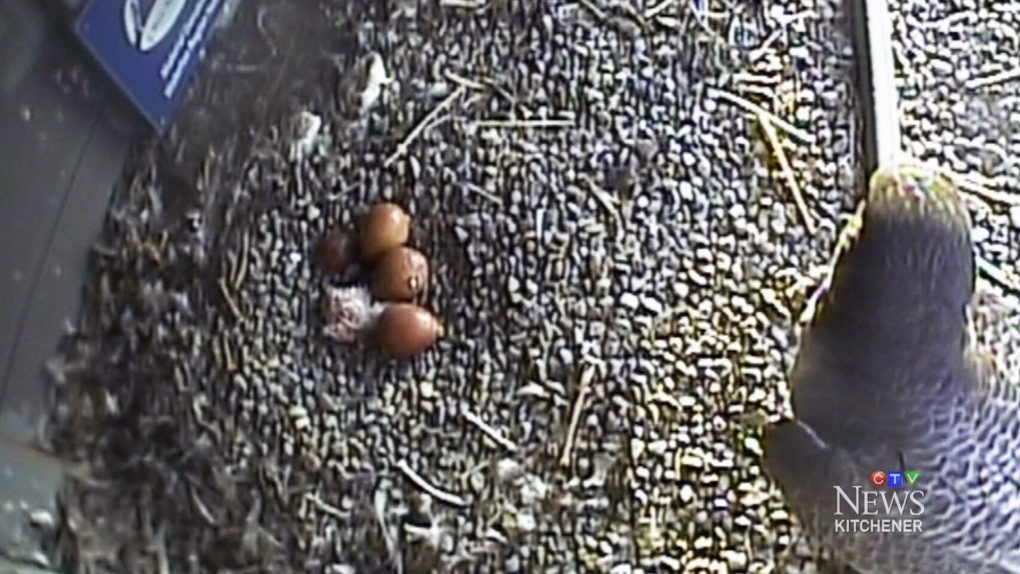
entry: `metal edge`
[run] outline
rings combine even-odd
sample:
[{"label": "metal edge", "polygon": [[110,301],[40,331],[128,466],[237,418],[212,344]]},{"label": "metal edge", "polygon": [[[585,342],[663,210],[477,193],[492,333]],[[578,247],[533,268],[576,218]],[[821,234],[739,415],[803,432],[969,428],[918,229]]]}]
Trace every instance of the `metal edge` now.
[{"label": "metal edge", "polygon": [[869,175],[888,162],[892,161],[902,153],[902,136],[900,122],[899,99],[895,81],[895,64],[892,41],[892,23],[887,0],[846,0],[851,8],[849,13],[853,29],[853,48],[857,71],[856,79],[862,124],[863,171]]}]

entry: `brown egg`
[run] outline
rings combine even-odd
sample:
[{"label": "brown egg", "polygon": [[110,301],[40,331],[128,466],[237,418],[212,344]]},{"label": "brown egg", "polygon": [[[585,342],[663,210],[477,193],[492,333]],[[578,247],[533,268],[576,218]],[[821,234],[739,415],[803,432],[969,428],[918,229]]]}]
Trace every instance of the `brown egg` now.
[{"label": "brown egg", "polygon": [[427,310],[417,305],[408,303],[395,303],[387,306],[376,323],[374,337],[375,343],[384,354],[396,359],[408,359],[422,353],[436,342],[444,333],[444,329],[437,319]]},{"label": "brown egg", "polygon": [[394,248],[406,244],[410,235],[410,217],[404,209],[393,203],[379,203],[372,207],[362,227],[360,250],[362,258],[365,262],[373,262],[386,252]]},{"label": "brown egg", "polygon": [[318,245],[318,257],[320,265],[326,272],[335,274],[342,275],[356,262],[357,256],[356,241],[342,229],[337,228],[326,234],[320,241]]},{"label": "brown egg", "polygon": [[425,256],[414,248],[402,246],[387,251],[376,263],[371,275],[371,288],[373,296],[383,301],[409,301],[424,289],[427,283],[429,275],[429,265]]}]

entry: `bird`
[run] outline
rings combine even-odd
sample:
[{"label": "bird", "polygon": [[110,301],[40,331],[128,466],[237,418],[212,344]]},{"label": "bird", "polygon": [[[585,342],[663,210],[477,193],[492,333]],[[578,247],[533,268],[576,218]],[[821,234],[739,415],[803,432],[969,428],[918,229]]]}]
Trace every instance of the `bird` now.
[{"label": "bird", "polygon": [[[975,271],[970,219],[957,190],[947,178],[911,161],[881,167],[872,177],[860,225],[836,259],[830,282],[802,336],[790,377],[794,418],[766,427],[763,440],[765,469],[780,487],[805,530],[844,563],[862,574],[1020,573],[1020,391],[1017,381],[999,376],[989,359],[974,349],[968,327],[968,310],[974,293]],[[852,494],[855,486],[868,490],[874,472],[919,472],[916,487],[922,494],[921,532],[842,532],[837,525],[840,501],[844,517],[867,518],[851,512],[835,487]],[[879,507],[874,518],[897,518],[910,513]]]},{"label": "bird", "polygon": [[[886,0],[850,2],[857,25],[855,40],[865,121],[864,168],[870,175],[858,213],[840,237],[830,275],[803,330],[788,379],[793,417],[764,427],[762,464],[806,532],[844,565],[861,574],[1020,574],[1020,373],[1010,373],[976,348],[974,326],[975,307],[976,265],[970,216],[954,181],[932,165],[922,163],[901,151]],[[884,532],[858,531],[862,524],[890,528]],[[906,485],[901,479],[908,474],[917,481]],[[897,489],[889,480],[897,472]]]}]

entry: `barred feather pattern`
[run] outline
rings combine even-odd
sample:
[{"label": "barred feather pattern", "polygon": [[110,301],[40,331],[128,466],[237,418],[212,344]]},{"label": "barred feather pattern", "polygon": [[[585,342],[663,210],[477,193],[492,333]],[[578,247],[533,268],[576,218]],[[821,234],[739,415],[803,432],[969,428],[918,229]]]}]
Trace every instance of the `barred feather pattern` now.
[{"label": "barred feather pattern", "polygon": [[[1020,338],[1003,326],[1008,315],[990,296],[975,297],[975,271],[970,219],[954,185],[947,178],[905,160],[879,169],[872,178],[860,228],[835,262],[831,282],[801,340],[790,378],[794,419],[765,429],[765,467],[810,535],[860,574],[1020,574],[1020,389],[1015,359],[991,360],[988,356],[1003,354],[994,341],[975,341],[985,335]],[[925,511],[918,517],[921,532],[836,532],[836,519],[856,517],[843,501],[843,516],[835,516],[838,485],[852,496],[854,485],[869,491],[872,471],[919,471],[915,489],[924,491]],[[879,502],[879,515],[860,518],[898,517],[896,510],[888,514]]]}]

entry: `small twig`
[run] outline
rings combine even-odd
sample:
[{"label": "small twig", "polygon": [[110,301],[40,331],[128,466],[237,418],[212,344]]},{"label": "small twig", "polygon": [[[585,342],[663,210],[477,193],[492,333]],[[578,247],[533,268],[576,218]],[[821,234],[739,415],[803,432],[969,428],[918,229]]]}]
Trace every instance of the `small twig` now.
[{"label": "small twig", "polygon": [[499,206],[503,205],[502,199],[478,185],[471,183],[466,183],[465,188],[494,203]]},{"label": "small twig", "polygon": [[461,412],[462,417],[467,421],[475,426],[494,441],[509,451],[514,452],[518,451],[518,446],[503,436],[499,431],[488,424],[477,415],[466,409]]},{"label": "small twig", "polygon": [[322,512],[330,516],[339,520],[346,520],[350,518],[350,513],[346,513],[334,506],[324,501],[317,496],[311,493],[306,493],[304,498]]},{"label": "small twig", "polygon": [[781,79],[779,76],[759,74],[750,72],[737,72],[732,76],[732,80],[737,88],[746,89],[748,84],[770,86],[773,92],[776,86],[780,83]]},{"label": "small twig", "polygon": [[217,284],[223,297],[236,320],[240,323],[245,323],[245,319],[240,309],[231,294],[225,280],[221,277],[217,282]]},{"label": "small twig", "polygon": [[423,118],[413,130],[398,144],[397,148],[394,152],[384,163],[384,167],[389,167],[398,159],[406,153],[411,143],[419,137],[424,130],[432,124],[434,119],[444,110],[453,104],[453,102],[466,92],[466,87],[460,84],[456,89]]},{"label": "small twig", "polygon": [[241,242],[238,265],[236,271],[232,280],[232,284],[235,290],[240,290],[246,277],[249,263],[250,247],[250,235],[245,231],[241,238]]},{"label": "small twig", "polygon": [[350,193],[362,185],[362,182],[359,181],[346,186],[338,192],[327,195],[324,199],[328,202],[333,202],[345,197]]},{"label": "small twig", "polygon": [[489,88],[486,84],[464,77],[450,71],[445,71],[444,76],[450,81],[460,86],[477,91],[485,91]]},{"label": "small twig", "polygon": [[782,30],[776,30],[771,34],[757,47],[748,54],[748,62],[756,62],[769,52],[770,48],[781,38],[784,31]]},{"label": "small twig", "polygon": [[755,94],[763,98],[770,98],[775,97],[776,94],[775,87],[769,87],[753,84],[739,84],[736,86],[742,93]]},{"label": "small twig", "polygon": [[660,403],[664,403],[671,407],[678,412],[684,411],[684,407],[676,397],[671,394],[662,391],[658,391],[649,398],[650,402]]},{"label": "small twig", "polygon": [[986,200],[1006,205],[1015,206],[1020,205],[1020,196],[1013,194],[996,191],[967,178],[964,176],[954,176],[946,174],[960,189],[974,195]]},{"label": "small twig", "polygon": [[804,307],[797,319],[798,325],[809,325],[814,318],[825,294],[831,289],[836,266],[842,256],[851,248],[863,225],[864,213],[867,205],[865,201],[860,201],[857,206],[853,215],[840,231],[834,248],[824,269],[824,273],[820,280],[808,296],[805,302]]},{"label": "small twig", "polygon": [[402,460],[397,463],[397,468],[410,480],[417,486],[434,498],[452,506],[463,507],[467,507],[470,505],[466,500],[455,494],[443,491],[431,485],[422,477],[410,468],[406,461]]},{"label": "small twig", "polygon": [[768,117],[763,114],[759,114],[758,119],[773,150],[774,155],[780,165],[789,186],[799,213],[810,234],[815,234],[815,223],[805,203],[794,173],[791,167],[777,135]]},{"label": "small twig", "polygon": [[567,434],[559,461],[560,467],[567,467],[570,463],[571,454],[573,449],[579,422],[591,383],[595,373],[594,368],[590,365],[586,365],[580,376],[578,396],[575,399]]},{"label": "small twig", "polygon": [[1015,293],[1020,293],[1020,286],[1007,272],[1000,269],[979,255],[976,255],[975,258],[978,269],[992,280],[1004,288],[1011,290]]},{"label": "small twig", "polygon": [[576,123],[572,120],[566,119],[537,119],[533,120],[478,120],[470,123],[472,126],[482,128],[516,128],[520,129],[535,128],[573,127]]},{"label": "small twig", "polygon": [[588,174],[581,174],[581,178],[587,183],[590,193],[603,208],[616,222],[621,231],[624,227],[624,223],[623,216],[620,212],[619,201],[603,189]]},{"label": "small twig", "polygon": [[403,561],[402,561],[398,544],[398,537],[394,527],[390,525],[387,519],[387,508],[389,505],[389,496],[384,488],[380,487],[375,490],[373,497],[373,509],[376,520],[383,537],[391,563],[397,566],[397,574],[403,574]]},{"label": "small twig", "polygon": [[974,14],[966,11],[961,11],[947,16],[935,21],[921,21],[915,18],[911,18],[910,27],[915,27],[923,30],[946,27],[961,20],[969,20]]},{"label": "small twig", "polygon": [[228,335],[224,334],[220,338],[222,349],[222,353],[225,371],[227,373],[233,373],[238,369],[233,355],[233,349],[231,348]]},{"label": "small twig", "polygon": [[215,517],[209,509],[207,505],[202,501],[195,488],[188,488],[192,502],[201,517],[202,516],[210,526],[219,526],[220,522]]},{"label": "small twig", "polygon": [[596,5],[589,0],[578,0],[578,3],[586,9],[601,23],[605,22],[608,18],[607,14]]},{"label": "small twig", "polygon": [[165,525],[159,528],[158,535],[154,543],[155,547],[154,548],[157,558],[157,564],[158,574],[171,574],[172,570],[171,570],[167,547]]},{"label": "small twig", "polygon": [[708,92],[709,97],[715,96],[727,101],[761,117],[763,116],[769,119],[771,123],[780,128],[789,135],[808,145],[812,145],[816,142],[814,136],[790,124],[781,118],[759,106],[735,94],[717,89],[713,89]]},{"label": "small twig", "polygon": [[971,173],[967,174],[959,173],[945,167],[941,164],[930,160],[922,160],[909,155],[901,154],[898,160],[911,167],[927,169],[938,173],[952,180],[958,185],[962,183],[967,183],[974,186],[987,186],[994,185],[994,181],[987,178],[979,174]]},{"label": "small twig", "polygon": [[474,10],[478,10],[484,7],[487,2],[484,0],[440,0],[440,6],[447,8],[457,8]]},{"label": "small twig", "polygon": [[947,178],[962,190],[986,200],[1012,206],[1020,204],[1020,196],[1013,194],[996,191],[990,187],[996,183],[978,174],[961,174],[934,162],[912,159],[908,162],[915,167],[920,167],[934,171]]},{"label": "small twig", "polygon": [[652,20],[667,9],[671,7],[678,0],[663,0],[663,1],[649,8],[644,12],[643,17],[647,20]]},{"label": "small twig", "polygon": [[479,92],[492,92],[510,103],[513,109],[520,109],[524,111],[526,116],[531,114],[530,108],[520,103],[517,98],[499,83],[498,79],[490,77],[482,77],[479,79],[469,79],[447,70],[444,75],[448,80],[454,83]]},{"label": "small twig", "polygon": [[974,89],[996,84],[1004,83],[1015,80],[1020,79],[1020,68],[1015,68],[986,76],[973,78],[966,82],[965,86],[970,89]]}]

